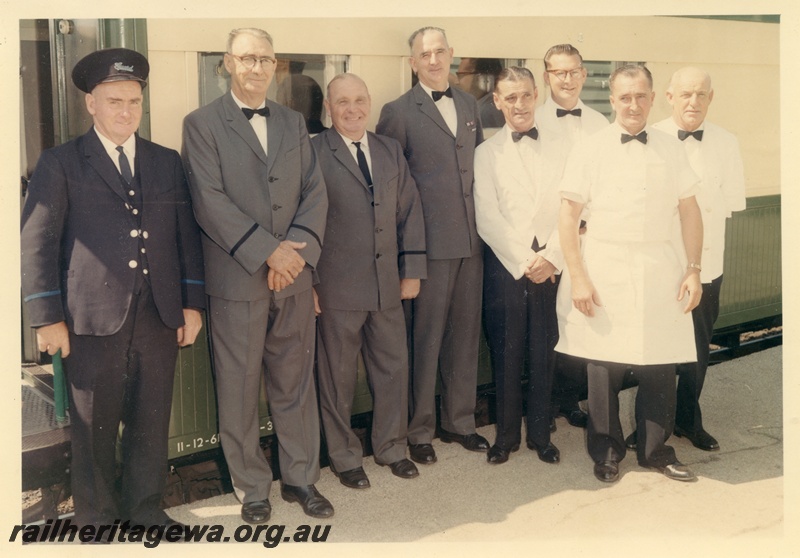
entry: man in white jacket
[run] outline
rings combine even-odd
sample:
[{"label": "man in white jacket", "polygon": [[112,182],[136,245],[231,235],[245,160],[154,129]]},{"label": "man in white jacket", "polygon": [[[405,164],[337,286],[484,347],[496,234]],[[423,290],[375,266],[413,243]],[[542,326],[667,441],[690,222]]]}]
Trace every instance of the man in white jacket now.
[{"label": "man in white jacket", "polygon": [[489,463],[504,463],[520,446],[522,407],[521,374],[527,358],[529,377],[527,392],[526,443],[543,462],[559,463],[559,451],[550,441],[550,401],[554,359],[553,349],[557,341],[556,296],[563,259],[557,237],[559,202],[558,187],[567,150],[556,134],[540,134],[535,125],[534,109],[538,93],[533,75],[525,68],[509,67],[498,76],[493,96],[495,104],[504,114],[506,126],[476,149],[474,192],[478,233],[487,245],[484,263],[484,316],[497,392],[497,436],[487,456]]},{"label": "man in white jacket", "polygon": [[714,94],[710,77],[705,71],[692,67],[686,67],[674,72],[665,96],[673,109],[672,116],[653,126],[676,137],[682,142],[693,170],[702,180],[696,197],[701,210],[704,231],[701,278],[703,293],[700,303],[692,312],[697,352],[697,363],[682,364],[678,368],[677,408],[674,434],[679,437],[686,437],[694,446],[706,451],[719,450],[718,441],[704,430],[699,402],[709,360],[709,350],[714,324],[719,314],[719,299],[723,276],[723,264],[726,220],[736,211],[744,210],[746,206],[744,172],[738,141],[733,134],[705,119]]}]

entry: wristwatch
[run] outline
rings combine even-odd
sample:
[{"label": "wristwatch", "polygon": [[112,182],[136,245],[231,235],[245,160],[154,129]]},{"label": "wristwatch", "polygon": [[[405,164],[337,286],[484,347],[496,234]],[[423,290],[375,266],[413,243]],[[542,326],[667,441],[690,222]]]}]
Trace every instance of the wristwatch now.
[{"label": "wristwatch", "polygon": [[701,265],[697,263],[693,263],[693,262],[688,264],[688,269],[697,269],[699,273],[701,271],[702,271]]}]

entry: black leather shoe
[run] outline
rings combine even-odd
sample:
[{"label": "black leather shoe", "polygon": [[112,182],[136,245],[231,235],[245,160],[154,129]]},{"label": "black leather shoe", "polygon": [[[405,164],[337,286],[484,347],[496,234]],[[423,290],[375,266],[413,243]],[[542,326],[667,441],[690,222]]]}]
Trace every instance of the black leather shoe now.
[{"label": "black leather shoe", "polygon": [[635,450],[637,449],[637,431],[633,431],[625,440],[625,444],[628,449]]},{"label": "black leather shoe", "polygon": [[486,452],[489,448],[489,444],[487,440],[478,434],[474,433],[466,435],[455,434],[443,430],[441,433],[440,438],[443,442],[448,443],[456,442],[463,446],[466,449],[470,451],[481,452]]},{"label": "black leather shoe", "polygon": [[580,428],[586,428],[588,423],[588,414],[586,413],[578,407],[571,409],[560,409],[558,415],[566,418],[568,423],[572,426]]},{"label": "black leather shoe", "polygon": [[696,447],[705,451],[718,451],[720,448],[719,444],[715,438],[702,429],[695,433],[689,432],[675,425],[674,434],[678,437],[684,437],[692,443]]},{"label": "black leather shoe", "polygon": [[265,523],[270,519],[271,513],[271,503],[266,499],[258,501],[247,502],[242,505],[241,516],[244,521],[251,524],[261,524]]},{"label": "black leather shoe", "polygon": [[342,485],[355,489],[363,489],[370,488],[370,482],[365,472],[362,467],[359,467],[339,473],[332,466],[331,470],[333,471],[334,475],[338,477]]},{"label": "black leather shoe", "polygon": [[669,478],[673,480],[688,482],[696,481],[698,479],[691,470],[685,465],[677,461],[662,467],[651,467],[656,470],[657,470]]},{"label": "black leather shoe", "polygon": [[594,469],[594,475],[599,481],[610,483],[618,481],[619,477],[619,471],[618,462],[609,460],[611,461],[603,461],[595,464]]},{"label": "black leather shoe", "polygon": [[437,459],[435,452],[431,444],[409,444],[409,451],[411,460],[417,463],[426,464],[426,465],[435,463]]},{"label": "black leather shoe", "polygon": [[556,446],[550,442],[544,447],[540,447],[532,441],[526,441],[528,448],[537,452],[539,459],[547,463],[556,464],[560,462],[560,452]]},{"label": "black leather shoe", "polygon": [[334,510],[332,504],[318,492],[314,485],[302,486],[296,486],[281,484],[281,495],[284,500],[288,502],[298,502],[302,507],[306,515],[317,518],[328,518],[334,515]]},{"label": "black leather shoe", "polygon": [[390,467],[392,474],[400,478],[409,479],[417,477],[419,474],[417,467],[409,460],[405,458],[389,464],[379,464],[381,465]]},{"label": "black leather shoe", "polygon": [[510,456],[510,453],[518,451],[520,446],[516,444],[509,449],[504,449],[495,444],[491,446],[487,454],[487,462],[493,464],[501,464],[507,462]]}]

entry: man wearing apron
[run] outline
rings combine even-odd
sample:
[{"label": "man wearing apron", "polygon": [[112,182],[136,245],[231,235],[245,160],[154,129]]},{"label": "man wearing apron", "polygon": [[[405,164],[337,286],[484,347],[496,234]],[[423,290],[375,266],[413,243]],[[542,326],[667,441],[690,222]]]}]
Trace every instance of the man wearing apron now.
[{"label": "man wearing apron", "polygon": [[[652,75],[643,65],[625,65],[610,75],[611,103],[617,118],[613,125],[589,138],[569,157],[561,187],[562,202],[559,231],[567,268],[558,296],[559,340],[556,351],[586,359],[588,365],[589,397],[588,451],[595,462],[594,475],[603,482],[613,482],[619,479],[619,464],[626,452],[620,421],[618,396],[627,370],[631,370],[639,383],[635,411],[639,441],[637,449],[638,463],[676,480],[695,480],[694,474],[677,460],[673,448],[665,444],[675,418],[675,363],[696,361],[691,311],[701,300],[700,266],[703,222],[695,198],[698,181],[678,140],[646,126],[653,100]],[[677,213],[689,265],[683,266],[671,240],[673,220]],[[578,238],[578,222],[585,205],[593,217],[581,250]]]}]

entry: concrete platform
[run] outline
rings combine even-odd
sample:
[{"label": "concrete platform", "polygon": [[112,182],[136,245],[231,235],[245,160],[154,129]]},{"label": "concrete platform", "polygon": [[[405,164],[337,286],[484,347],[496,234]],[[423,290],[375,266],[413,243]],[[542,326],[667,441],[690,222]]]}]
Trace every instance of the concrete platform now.
[{"label": "concrete platform", "polygon": [[[282,501],[277,482],[271,487],[272,524],[284,524],[288,534],[301,525],[331,525],[327,544],[284,543],[272,551],[353,555],[365,550],[383,555],[523,555],[591,556],[626,555],[640,557],[671,555],[683,557],[748,555],[756,557],[800,555],[797,531],[797,489],[784,487],[782,346],[711,367],[702,399],[706,429],[718,438],[722,450],[709,453],[697,449],[684,439],[670,438],[680,460],[690,466],[700,479],[694,483],[677,482],[638,466],[631,453],[621,464],[621,481],[610,486],[595,480],[585,445],[585,430],[573,428],[560,418],[552,440],[561,449],[562,463],[552,466],[539,461],[535,453],[523,448],[504,465],[488,465],[483,454],[470,453],[457,445],[434,441],[439,463],[421,467],[418,479],[400,480],[368,457],[363,464],[373,487],[362,491],[344,488],[326,467],[316,487],[333,502],[336,512],[332,520],[315,520],[304,515],[299,505]],[[167,510],[174,519],[189,524],[224,524],[227,535],[241,525],[239,502],[230,494]],[[633,429],[633,389],[623,393],[622,417],[626,433]],[[490,442],[494,439],[494,425],[479,430]],[[330,543],[407,543],[369,546]],[[247,546],[266,552],[262,545],[236,545],[237,552]],[[223,547],[204,545],[206,550],[220,551]],[[792,419],[792,431],[797,432],[797,419]]]}]

